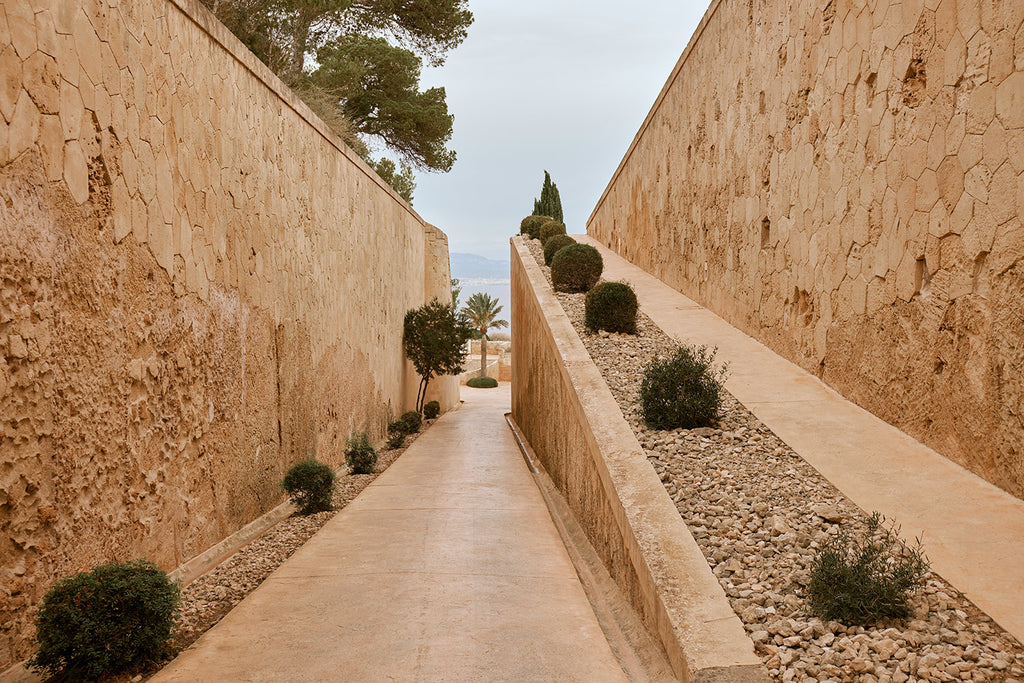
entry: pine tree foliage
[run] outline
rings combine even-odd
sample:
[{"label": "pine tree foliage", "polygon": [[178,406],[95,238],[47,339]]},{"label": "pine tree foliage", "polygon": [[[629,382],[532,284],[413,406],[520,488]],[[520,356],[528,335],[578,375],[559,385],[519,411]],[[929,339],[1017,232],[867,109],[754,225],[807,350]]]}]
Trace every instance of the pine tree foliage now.
[{"label": "pine tree foliage", "polygon": [[551,181],[549,172],[544,170],[544,181],[541,192],[540,199],[535,199],[534,202],[533,214],[547,216],[552,218],[560,222],[564,222],[560,196],[556,184]]}]

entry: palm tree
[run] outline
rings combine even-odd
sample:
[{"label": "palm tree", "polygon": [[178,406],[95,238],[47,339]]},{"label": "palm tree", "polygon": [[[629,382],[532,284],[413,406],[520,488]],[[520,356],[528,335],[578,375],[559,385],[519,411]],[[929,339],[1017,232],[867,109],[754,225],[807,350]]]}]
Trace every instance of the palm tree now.
[{"label": "palm tree", "polygon": [[486,347],[487,339],[486,335],[489,328],[499,328],[506,327],[510,324],[505,320],[495,319],[502,309],[497,299],[485,293],[479,292],[470,296],[462,310],[467,317],[471,325],[479,331],[481,338],[481,369],[480,376],[484,376],[486,369]]}]

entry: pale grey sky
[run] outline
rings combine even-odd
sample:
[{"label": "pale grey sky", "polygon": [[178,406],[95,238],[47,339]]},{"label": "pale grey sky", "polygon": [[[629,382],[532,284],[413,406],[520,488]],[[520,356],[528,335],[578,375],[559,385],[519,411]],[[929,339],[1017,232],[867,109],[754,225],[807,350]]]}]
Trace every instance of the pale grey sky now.
[{"label": "pale grey sky", "polygon": [[630,2],[554,0],[469,0],[475,19],[467,39],[439,69],[425,69],[421,86],[445,85],[449,110],[455,117],[453,144],[459,159],[450,174],[418,174],[414,205],[422,217],[448,233],[450,251],[475,253],[494,259],[508,259],[508,237],[515,232],[540,191],[545,168],[558,185],[569,233],[585,231],[585,222],[708,6],[707,0],[634,0]]}]

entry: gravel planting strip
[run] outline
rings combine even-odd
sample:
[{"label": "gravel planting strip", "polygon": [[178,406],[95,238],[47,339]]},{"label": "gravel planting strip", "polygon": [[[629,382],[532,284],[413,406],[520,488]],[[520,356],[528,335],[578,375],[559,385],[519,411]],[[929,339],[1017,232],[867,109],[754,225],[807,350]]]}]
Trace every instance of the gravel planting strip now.
[{"label": "gravel planting strip", "polygon": [[[863,533],[867,515],[779,439],[726,391],[722,420],[716,428],[651,432],[645,428],[637,405],[642,368],[654,357],[675,345],[643,312],[638,316],[638,335],[590,334],[584,330],[584,295],[555,293],[606,381],[669,494],[718,578],[771,675],[778,681],[892,683],[944,681],[1024,683],[1024,647],[939,576],[932,573],[912,603],[913,615],[908,621],[880,623],[869,628],[850,627],[812,617],[803,597],[816,551],[842,528]],[[529,249],[550,282],[550,269],[543,265],[543,253],[538,240],[529,240]]]},{"label": "gravel planting strip", "polygon": [[173,648],[175,655],[190,645],[215,624],[257,587],[275,570],[395,461],[433,421],[424,421],[421,432],[407,436],[403,448],[380,452],[376,471],[372,474],[359,475],[349,473],[338,477],[332,501],[333,510],[306,516],[295,514],[285,519],[242,548],[211,571],[199,577],[182,589],[182,596]]}]

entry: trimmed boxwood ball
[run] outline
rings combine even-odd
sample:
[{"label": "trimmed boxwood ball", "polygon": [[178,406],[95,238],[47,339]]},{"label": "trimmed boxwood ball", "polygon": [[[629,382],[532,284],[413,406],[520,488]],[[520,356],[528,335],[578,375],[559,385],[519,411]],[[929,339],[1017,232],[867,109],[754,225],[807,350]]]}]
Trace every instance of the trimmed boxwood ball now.
[{"label": "trimmed boxwood ball", "polygon": [[45,595],[35,618],[39,648],[29,661],[29,666],[36,671],[62,675],[62,680],[91,680],[158,662],[167,655],[180,595],[179,587],[159,568],[144,559],[98,565],[90,571],[64,578],[53,585]]},{"label": "trimmed boxwood ball", "polygon": [[565,246],[556,252],[551,261],[551,275],[555,290],[563,292],[587,292],[597,283],[603,270],[603,260],[597,249],[589,245],[576,243]]},{"label": "trimmed boxwood ball", "polygon": [[547,240],[544,244],[543,250],[545,259],[545,264],[549,266],[555,253],[565,246],[577,243],[572,237],[563,234],[553,236]]},{"label": "trimmed boxwood ball", "polygon": [[300,514],[305,515],[331,510],[331,502],[336,476],[331,467],[314,459],[307,459],[294,464],[287,473],[281,485],[283,489],[287,492],[292,503],[297,507]]},{"label": "trimmed boxwood ball", "polygon": [[467,386],[474,388],[495,388],[498,386],[498,382],[493,378],[485,376],[483,377],[478,377],[472,378],[467,381]]},{"label": "trimmed boxwood ball", "polygon": [[718,420],[721,405],[721,393],[727,372],[724,366],[716,369],[713,364],[717,350],[708,350],[706,346],[693,347],[683,345],[667,358],[655,358],[645,368],[640,390],[641,411],[648,429],[656,430],[689,429],[709,426]]},{"label": "trimmed boxwood ball", "polygon": [[427,403],[424,406],[423,412],[425,419],[436,419],[440,412],[440,405],[438,401],[434,400]]},{"label": "trimmed boxwood ball", "polygon": [[544,216],[532,215],[524,218],[521,222],[521,230],[520,234],[526,234],[532,239],[539,239],[541,226],[545,223],[552,220],[550,217]]},{"label": "trimmed boxwood ball", "polygon": [[636,321],[638,305],[636,296],[629,284],[622,282],[605,282],[597,285],[588,292],[585,299],[585,327],[591,331],[604,330],[610,332],[636,334]]},{"label": "trimmed boxwood ball", "polygon": [[550,220],[541,226],[539,236],[542,245],[546,245],[547,241],[551,238],[557,235],[566,235],[566,226],[562,223],[556,220]]},{"label": "trimmed boxwood ball", "polygon": [[415,433],[420,430],[422,423],[422,417],[420,413],[414,410],[403,413],[400,419],[406,426],[406,433],[409,434]]}]

